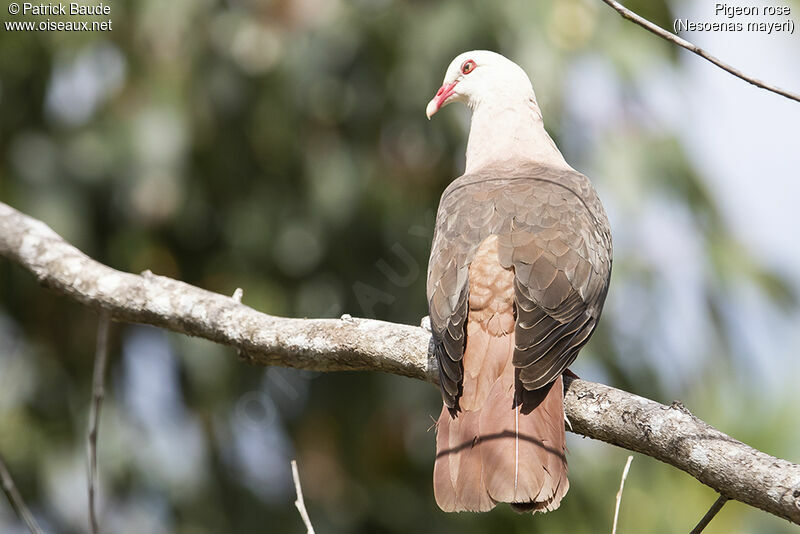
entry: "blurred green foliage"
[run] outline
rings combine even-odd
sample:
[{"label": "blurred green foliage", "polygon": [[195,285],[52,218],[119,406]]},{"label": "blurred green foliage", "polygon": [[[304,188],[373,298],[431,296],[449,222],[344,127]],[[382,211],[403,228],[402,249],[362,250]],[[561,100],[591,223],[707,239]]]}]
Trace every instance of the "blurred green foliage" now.
[{"label": "blurred green foliage", "polygon": [[[435,210],[442,188],[462,170],[467,111],[448,108],[428,124],[423,113],[451,58],[467,49],[490,48],[507,54],[530,72],[550,131],[574,166],[594,178],[610,211],[616,242],[615,270],[606,316],[575,370],[581,375],[666,402],[679,395],[698,416],[756,447],[797,461],[796,415],[782,396],[767,402],[742,377],[749,367],[731,357],[737,339],[728,295],[749,287],[772,309],[797,311],[792,284],[759,262],[730,232],[712,195],[674,132],[641,116],[646,106],[642,79],[650,69],[677,70],[675,48],[621,19],[599,1],[395,2],[388,0],[171,1],[112,2],[112,33],[0,32],[0,199],[45,222],[89,255],[117,269],[136,272],[146,269],[225,294],[244,288],[244,303],[270,314],[332,318],[343,313],[414,324],[426,313],[425,273]],[[502,507],[487,515],[446,515],[436,510],[431,487],[434,441],[430,417],[439,413],[439,393],[427,384],[380,374],[313,374],[245,367],[227,348],[130,325],[116,325],[100,439],[101,521],[109,532],[302,532],[288,472],[289,458],[298,458],[307,504],[317,532],[608,532],[625,451],[570,436],[571,491],[558,512],[530,519]],[[91,311],[41,289],[29,274],[3,260],[0,264],[0,450],[7,457],[21,490],[49,532],[85,532],[84,452],[96,318]],[[716,497],[689,476],[645,457],[635,457],[622,501],[620,532],[689,531]],[[693,265],[689,319],[703,326],[691,341],[669,331],[677,309],[661,306],[665,293],[676,293],[654,253],[643,250],[632,228],[658,209],[689,239],[687,262]],[[789,532],[788,523],[730,502],[706,532]],[[670,7],[662,0],[628,5],[661,25],[670,26]],[[590,81],[611,85],[617,108],[604,101],[602,87],[579,83],[587,69]],[[9,531],[16,518],[0,503],[0,530]],[[589,124],[579,106],[591,105],[600,114]],[[695,351],[679,355],[684,345],[664,342],[676,336]]]}]

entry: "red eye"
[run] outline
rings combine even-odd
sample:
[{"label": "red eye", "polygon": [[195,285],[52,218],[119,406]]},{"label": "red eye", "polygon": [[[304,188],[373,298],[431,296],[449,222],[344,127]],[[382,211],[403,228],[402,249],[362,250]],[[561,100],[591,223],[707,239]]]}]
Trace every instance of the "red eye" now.
[{"label": "red eye", "polygon": [[476,66],[476,63],[472,60],[467,60],[462,64],[461,68],[461,72],[466,75],[473,71]]}]

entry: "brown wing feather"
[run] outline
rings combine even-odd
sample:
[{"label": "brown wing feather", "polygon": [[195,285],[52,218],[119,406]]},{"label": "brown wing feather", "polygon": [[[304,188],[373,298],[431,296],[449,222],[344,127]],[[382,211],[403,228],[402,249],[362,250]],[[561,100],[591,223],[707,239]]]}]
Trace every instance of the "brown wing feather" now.
[{"label": "brown wing feather", "polygon": [[438,505],[446,511],[486,511],[499,502],[513,503],[521,510],[545,510],[555,508],[568,489],[563,410],[563,390],[560,378],[549,386],[536,391],[525,390],[511,361],[514,351],[514,274],[512,269],[501,267],[498,256],[498,236],[490,236],[481,244],[469,269],[469,301],[466,346],[463,358],[463,387],[458,413],[444,406],[437,424],[437,455],[434,470],[434,490]]},{"label": "brown wing feather", "polygon": [[474,175],[466,175],[454,181],[443,194],[438,214],[428,274],[428,294],[430,315],[445,404],[454,410],[458,407],[467,318],[467,273],[478,246],[490,235],[497,235],[499,258],[504,267],[514,267],[516,313],[514,365],[521,369],[520,377],[527,389],[536,389],[553,381],[574,359],[593,331],[601,312],[611,271],[611,240],[606,215],[589,181],[577,172],[534,164],[521,167],[495,167]]},{"label": "brown wing feather", "polygon": [[434,488],[437,502],[444,511],[486,511],[499,502],[509,502],[519,511],[554,510],[568,489],[561,372],[572,362],[593,331],[601,311],[611,269],[611,246],[606,217],[588,180],[578,173],[530,164],[523,168],[497,168],[459,178],[444,192],[439,210],[428,273],[428,300],[444,405],[437,424],[437,456],[434,469]]}]

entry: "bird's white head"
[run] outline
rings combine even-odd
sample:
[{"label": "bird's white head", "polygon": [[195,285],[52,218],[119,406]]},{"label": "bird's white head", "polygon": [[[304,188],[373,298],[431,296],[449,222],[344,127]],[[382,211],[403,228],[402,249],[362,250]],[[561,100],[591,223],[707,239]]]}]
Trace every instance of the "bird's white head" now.
[{"label": "bird's white head", "polygon": [[535,98],[530,80],[524,70],[515,63],[500,54],[484,50],[475,50],[460,54],[448,66],[442,86],[427,106],[426,114],[429,119],[440,109],[452,102],[462,102],[474,109],[482,102],[490,101],[501,104],[506,100],[514,100]]}]

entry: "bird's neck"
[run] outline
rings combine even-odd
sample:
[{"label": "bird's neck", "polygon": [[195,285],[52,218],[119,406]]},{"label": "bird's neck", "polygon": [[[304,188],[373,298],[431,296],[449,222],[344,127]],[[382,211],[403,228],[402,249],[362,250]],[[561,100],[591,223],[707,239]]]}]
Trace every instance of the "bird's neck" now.
[{"label": "bird's neck", "polygon": [[466,155],[466,173],[477,170],[487,165],[507,160],[522,159],[539,163],[544,163],[559,167],[569,167],[558,149],[544,127],[541,112],[533,96],[518,97],[492,102],[485,101],[474,104]]}]

